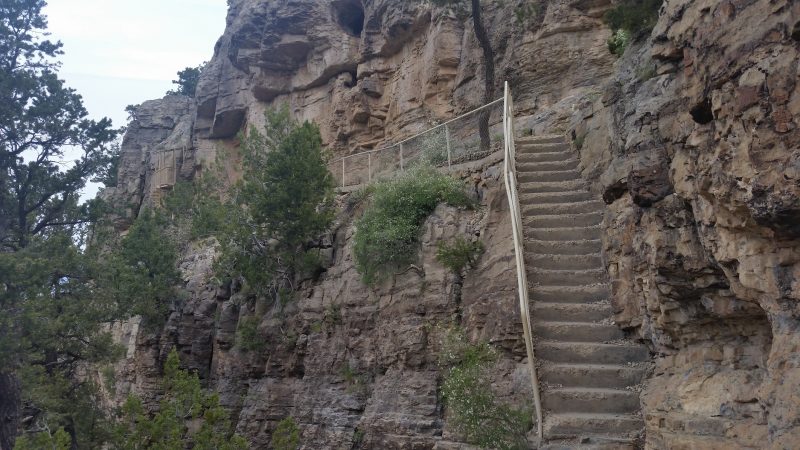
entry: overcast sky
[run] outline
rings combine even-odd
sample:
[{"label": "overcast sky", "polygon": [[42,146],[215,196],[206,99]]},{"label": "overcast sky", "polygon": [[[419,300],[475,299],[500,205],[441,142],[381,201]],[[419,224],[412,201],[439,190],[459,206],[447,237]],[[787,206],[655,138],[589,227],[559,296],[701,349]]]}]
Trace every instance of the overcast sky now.
[{"label": "overcast sky", "polygon": [[[215,42],[224,30],[227,5],[225,0],[49,0],[45,9],[53,39],[61,40],[66,54],[59,58],[62,63],[60,77],[81,94],[91,118],[110,117],[116,127],[125,125],[127,115],[124,111],[126,106],[161,97],[173,86],[171,81],[177,77],[176,72],[188,66],[195,66],[211,58]],[[93,196],[94,187],[87,194]]]},{"label": "overcast sky", "polygon": [[60,58],[62,62],[61,77],[84,97],[85,104],[92,118],[111,117],[115,126],[123,126],[126,118],[125,106],[160,97],[171,87],[177,71],[189,66],[195,66],[212,57],[215,42],[224,30],[227,0],[50,0],[45,9],[52,37],[63,41],[65,54]]}]

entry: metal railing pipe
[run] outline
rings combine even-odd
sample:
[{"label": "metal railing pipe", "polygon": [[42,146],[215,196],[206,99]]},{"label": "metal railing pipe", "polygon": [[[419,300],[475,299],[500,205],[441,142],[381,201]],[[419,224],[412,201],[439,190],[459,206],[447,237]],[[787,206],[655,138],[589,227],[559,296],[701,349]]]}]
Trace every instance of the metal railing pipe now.
[{"label": "metal railing pipe", "polygon": [[532,330],[529,306],[529,296],[526,270],[525,266],[521,214],[521,209],[517,192],[513,114],[513,101],[508,84],[506,80],[505,84],[503,118],[504,142],[504,172],[505,186],[509,202],[517,275],[520,313],[528,361],[529,371],[534,398],[534,402],[537,426],[537,435],[540,443],[543,439],[543,416],[541,404],[540,391],[533,345]]}]

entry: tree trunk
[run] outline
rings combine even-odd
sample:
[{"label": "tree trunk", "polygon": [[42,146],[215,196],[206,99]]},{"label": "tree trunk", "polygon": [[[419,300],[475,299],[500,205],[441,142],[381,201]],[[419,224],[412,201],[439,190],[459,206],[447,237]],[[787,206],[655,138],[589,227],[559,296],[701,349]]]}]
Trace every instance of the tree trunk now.
[{"label": "tree trunk", "polygon": [[21,403],[20,389],[19,381],[14,373],[10,373],[0,372],[0,450],[12,450],[14,445],[19,423],[19,418]]},{"label": "tree trunk", "polygon": [[[484,92],[483,103],[485,104],[494,100],[495,73],[494,58],[494,54],[489,37],[482,21],[480,0],[471,0],[472,16],[475,34],[483,53],[484,65]],[[479,131],[481,151],[489,151],[491,143],[489,129],[489,121],[491,110],[488,108],[483,110],[479,114]]]}]

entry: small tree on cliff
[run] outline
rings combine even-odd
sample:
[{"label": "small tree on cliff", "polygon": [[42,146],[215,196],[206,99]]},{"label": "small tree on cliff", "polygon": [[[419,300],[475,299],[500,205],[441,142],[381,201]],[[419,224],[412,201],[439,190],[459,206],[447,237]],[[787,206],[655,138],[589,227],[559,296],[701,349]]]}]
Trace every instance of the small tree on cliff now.
[{"label": "small tree on cliff", "polygon": [[191,97],[194,97],[199,82],[200,76],[207,63],[204,63],[196,67],[187,67],[181,71],[177,72],[178,78],[177,80],[173,80],[172,83],[178,85],[177,89],[168,91],[167,95],[183,95]]},{"label": "small tree on cliff", "polygon": [[218,268],[227,276],[241,276],[261,294],[280,301],[288,291],[292,291],[296,272],[315,262],[313,256],[306,251],[307,244],[328,229],[332,221],[333,179],[327,167],[327,156],[322,147],[322,140],[318,127],[308,121],[300,124],[290,118],[288,106],[275,110],[267,110],[265,114],[266,124],[262,132],[252,128],[242,139],[242,176],[225,208],[228,212],[223,230],[217,234],[222,248],[222,256],[218,262]]},{"label": "small tree on cliff", "polygon": [[191,448],[199,450],[244,450],[248,448],[247,442],[240,436],[235,434],[231,435],[231,425],[228,413],[219,403],[218,395],[204,393],[198,376],[180,368],[180,360],[174,348],[168,355],[164,368],[163,386],[165,391],[157,413],[150,415],[145,409],[140,399],[135,396],[130,396],[122,408],[122,417],[115,430],[113,448],[117,450],[150,450]]}]

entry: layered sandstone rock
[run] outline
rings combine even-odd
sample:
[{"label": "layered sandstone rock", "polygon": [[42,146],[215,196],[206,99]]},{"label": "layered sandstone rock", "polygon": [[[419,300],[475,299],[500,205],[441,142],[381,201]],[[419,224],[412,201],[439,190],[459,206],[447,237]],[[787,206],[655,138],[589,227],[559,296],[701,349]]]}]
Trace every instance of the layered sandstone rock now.
[{"label": "layered sandstone rock", "polygon": [[[618,61],[605,47],[610,32],[600,20],[610,0],[550,0],[535,17],[518,24],[511,2],[482,2],[496,57],[497,79],[512,82],[521,132],[571,133],[580,147],[582,172],[607,202],[603,256],[611,278],[618,324],[638,334],[657,355],[655,371],[642,395],[648,448],[793,448],[800,442],[797,357],[800,190],[798,56],[800,6],[788,0],[725,1],[667,0],[651,37],[642,37]],[[426,223],[419,267],[374,290],[363,286],[354,268],[349,244],[356,210],[343,209],[336,229],[318,245],[329,266],[318,280],[305,280],[296,301],[286,306],[257,304],[230,287],[210,282],[211,242],[189,244],[181,262],[187,299],[173,311],[165,329],[153,333],[130,326],[117,332],[135,344],[118,369],[117,402],[132,390],[155,402],[160,366],[170,348],[176,345],[186,366],[195,369],[233,412],[237,430],[258,447],[265,447],[276,422],[291,414],[300,424],[305,448],[460,448],[447,425],[437,387],[435,324],[458,319],[473,339],[486,339],[502,350],[493,388],[517,405],[531,402],[515,303],[515,282],[507,210],[498,166],[489,162],[462,173],[482,200],[480,213],[441,208]],[[480,104],[483,88],[480,53],[467,16],[419,2],[395,0],[231,0],[226,29],[200,82],[196,100],[174,97],[142,104],[124,142],[119,186],[108,195],[119,204],[132,205],[130,216],[169,187],[169,180],[194,177],[217,154],[236,156],[236,132],[261,123],[264,107],[286,102],[297,117],[319,123],[326,144],[337,157],[395,141]],[[455,299],[453,278],[432,259],[436,240],[458,233],[479,234],[487,250]],[[267,343],[264,351],[244,352],[236,344],[238,322],[255,316]],[[156,155],[175,154],[172,176]]]},{"label": "layered sandstone rock", "polygon": [[799,441],[796,419],[800,406],[789,392],[797,377],[796,361],[798,315],[795,306],[800,294],[794,281],[800,265],[796,219],[799,190],[796,174],[798,143],[798,46],[795,32],[800,10],[795,2],[667,1],[663,7],[657,27],[646,43],[628,51],[599,97],[587,100],[580,115],[573,116],[576,136],[581,136],[585,174],[596,178],[607,202],[605,249],[619,323],[638,330],[659,354],[656,371],[642,397],[646,417],[648,445],[652,448],[791,448]]}]

